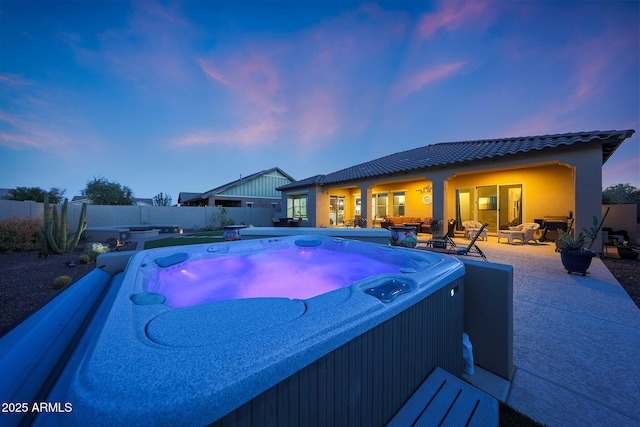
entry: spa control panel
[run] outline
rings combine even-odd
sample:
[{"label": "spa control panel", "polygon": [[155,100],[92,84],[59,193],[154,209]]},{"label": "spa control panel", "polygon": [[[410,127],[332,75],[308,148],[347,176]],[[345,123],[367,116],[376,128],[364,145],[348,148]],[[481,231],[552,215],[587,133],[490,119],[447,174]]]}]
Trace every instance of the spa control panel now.
[{"label": "spa control panel", "polygon": [[403,293],[410,292],[411,290],[410,286],[406,284],[393,279],[378,286],[366,289],[364,292],[375,297],[386,303],[393,301],[397,296]]}]

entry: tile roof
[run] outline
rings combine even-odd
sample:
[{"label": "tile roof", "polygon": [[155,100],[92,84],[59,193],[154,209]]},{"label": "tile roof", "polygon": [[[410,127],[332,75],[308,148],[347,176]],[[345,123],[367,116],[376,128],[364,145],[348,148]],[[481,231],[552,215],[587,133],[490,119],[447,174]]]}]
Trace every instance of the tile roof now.
[{"label": "tile roof", "polygon": [[563,146],[569,147],[579,144],[601,144],[603,151],[603,164],[624,140],[633,134],[635,130],[624,130],[620,131],[596,131],[547,135],[483,140],[439,143],[425,146],[393,154],[360,164],[325,175],[318,175],[280,187],[277,190],[288,190],[316,185],[332,184],[426,169],[435,167],[474,162],[499,157],[507,157],[534,151],[546,151],[556,149]]},{"label": "tile roof", "polygon": [[292,181],[295,179],[278,167],[273,167],[273,168],[248,175],[238,179],[202,193],[193,193],[181,192],[179,198],[179,203],[184,203],[205,200],[210,197],[247,182],[259,177],[275,171]]},{"label": "tile roof", "polygon": [[189,200],[196,198],[197,198],[203,193],[195,192],[180,192],[178,198],[178,203],[183,203]]},{"label": "tile roof", "polygon": [[293,178],[278,167],[275,167],[270,169],[261,171],[241,178],[205,192],[199,196],[204,199],[220,193],[230,188],[232,188],[241,184],[252,180],[266,174],[276,171],[288,178],[292,181],[295,179]]}]

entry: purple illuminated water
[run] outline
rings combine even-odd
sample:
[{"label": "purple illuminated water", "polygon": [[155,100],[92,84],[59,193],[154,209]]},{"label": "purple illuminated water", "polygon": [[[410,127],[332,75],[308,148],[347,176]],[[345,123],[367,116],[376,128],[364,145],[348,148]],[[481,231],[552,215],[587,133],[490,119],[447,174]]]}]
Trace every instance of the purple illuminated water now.
[{"label": "purple illuminated water", "polygon": [[[295,299],[307,299],[337,289],[348,286],[357,280],[384,273],[399,273],[402,266],[383,262],[357,254],[337,252],[320,248],[291,248],[283,250],[270,251],[193,261],[159,272],[158,287],[153,290],[164,295],[168,305],[175,307],[192,306],[211,302],[245,298],[268,297],[281,297]],[[148,283],[148,289],[154,288],[154,283]]]}]

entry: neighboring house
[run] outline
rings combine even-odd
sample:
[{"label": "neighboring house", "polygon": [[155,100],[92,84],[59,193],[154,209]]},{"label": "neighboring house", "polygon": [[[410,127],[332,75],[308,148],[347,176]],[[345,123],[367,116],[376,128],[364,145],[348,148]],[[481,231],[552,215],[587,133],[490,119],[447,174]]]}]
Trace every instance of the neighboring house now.
[{"label": "neighboring house", "polygon": [[568,217],[575,216],[574,228],[578,230],[591,225],[592,215],[601,218],[602,166],[624,140],[632,136],[634,130],[616,131],[599,131],[434,144],[393,154],[324,175],[319,175],[279,187],[287,217],[303,217],[307,226],[318,227],[341,225],[348,219],[361,216],[370,228],[384,217],[401,216],[412,218],[457,219],[459,224],[466,219],[489,223],[488,230],[493,233],[511,224],[529,222],[549,216]]},{"label": "neighboring house", "polygon": [[195,192],[180,192],[178,198],[178,203],[177,201],[178,206],[183,206],[185,205],[185,201],[189,200],[194,199],[201,195],[203,193]]},{"label": "neighboring house", "polygon": [[250,207],[273,208],[275,212],[280,210],[282,194],[276,188],[292,183],[294,179],[279,168],[275,167],[271,169],[252,174],[203,193],[180,193],[178,203],[182,206],[207,206],[230,207]]},{"label": "neighboring house", "polygon": [[[138,206],[153,206],[153,198],[135,198],[134,196],[133,201],[134,201],[133,205]],[[90,200],[86,197],[82,196],[74,196],[70,201],[71,204],[81,205],[83,203],[91,204]]]}]

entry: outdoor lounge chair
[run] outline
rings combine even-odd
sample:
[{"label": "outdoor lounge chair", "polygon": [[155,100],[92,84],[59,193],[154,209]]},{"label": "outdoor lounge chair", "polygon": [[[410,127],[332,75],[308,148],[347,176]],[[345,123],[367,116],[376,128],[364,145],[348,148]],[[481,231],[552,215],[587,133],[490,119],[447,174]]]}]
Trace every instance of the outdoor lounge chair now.
[{"label": "outdoor lounge chair", "polygon": [[444,249],[450,249],[457,248],[457,246],[450,236],[454,234],[454,230],[456,225],[457,220],[451,220],[447,231],[445,235],[441,238],[433,238],[427,241],[426,244],[429,247]]},{"label": "outdoor lounge chair", "polygon": [[478,238],[489,224],[485,222],[471,240],[468,246],[464,248],[456,248],[447,252],[452,253],[458,255],[476,255],[482,257],[483,261],[487,261],[486,257],[480,248],[475,244]]},{"label": "outdoor lounge chair", "polygon": [[[480,248],[475,244],[478,238],[489,224],[485,223],[478,229],[478,233],[476,233],[466,247],[460,248],[447,236],[443,239],[435,239],[436,241],[448,241],[447,247],[430,244],[434,239],[424,242],[418,241],[419,246],[416,248],[423,250],[427,250],[449,254],[453,255],[472,256],[480,256],[485,261],[487,261],[486,257]],[[424,244],[426,243],[426,247],[420,246],[420,243]],[[455,228],[455,222],[453,222],[454,226]]]}]

